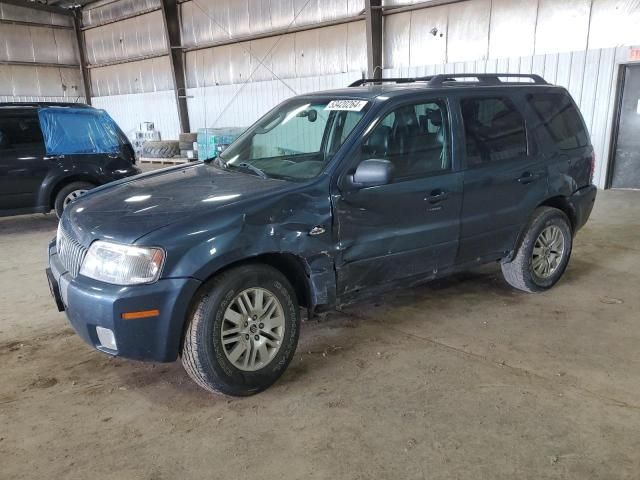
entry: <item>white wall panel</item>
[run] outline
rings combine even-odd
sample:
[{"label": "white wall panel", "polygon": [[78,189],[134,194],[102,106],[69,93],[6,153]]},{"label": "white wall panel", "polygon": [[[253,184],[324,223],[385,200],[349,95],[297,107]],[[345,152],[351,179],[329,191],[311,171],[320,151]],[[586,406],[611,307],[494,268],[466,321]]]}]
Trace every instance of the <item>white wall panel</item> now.
[{"label": "white wall panel", "polygon": [[410,65],[410,47],[411,25],[411,11],[389,16],[384,18],[384,28],[383,61],[385,68],[392,68],[401,66]]},{"label": "white wall panel", "polygon": [[78,55],[75,43],[75,38],[72,31],[45,27],[33,27],[16,24],[2,24],[0,26],[0,61],[55,63],[59,63],[71,65],[78,63]]},{"label": "white wall panel", "polygon": [[467,2],[456,3],[449,6],[449,18],[447,52],[447,61],[454,62],[474,59],[486,59],[488,55],[490,14],[491,10],[491,0],[475,0]]},{"label": "white wall panel", "polygon": [[160,132],[163,139],[177,139],[180,130],[174,92],[170,91],[141,93],[135,94],[96,97],[92,98],[93,106],[106,110],[126,134],[131,138],[141,122],[153,122]]},{"label": "white wall panel", "polygon": [[112,22],[118,19],[154,8],[159,8],[161,5],[161,0],[122,0],[116,1],[108,0],[104,0],[91,4],[82,10],[82,22],[83,26],[93,26],[102,24],[106,22]]},{"label": "white wall panel", "polygon": [[75,68],[39,67],[24,65],[0,65],[0,95],[14,97],[66,97],[66,101],[74,101],[81,93],[81,82],[79,69]]},{"label": "white wall panel", "polygon": [[411,13],[410,58],[409,60],[411,65],[420,65],[440,63],[445,63],[447,60],[447,33],[449,12],[449,8],[447,5],[427,9],[417,10]]},{"label": "white wall panel", "polygon": [[354,17],[360,14],[364,8],[364,0],[200,0],[192,0],[181,4],[183,40],[185,46],[199,46],[255,34],[263,34],[271,31]]},{"label": "white wall panel", "polygon": [[538,0],[493,0],[491,10],[489,58],[501,58],[524,55],[529,56],[534,54],[534,44],[538,4]]},{"label": "white wall panel", "polygon": [[613,46],[628,45],[636,44],[640,43],[640,2],[637,0],[593,0],[589,38],[589,48],[604,48]]},{"label": "white wall panel", "polygon": [[87,59],[90,64],[99,64],[160,53],[167,51],[167,42],[164,34],[162,14],[159,10],[150,13],[121,21],[90,29],[85,31],[84,35],[87,52]]},{"label": "white wall panel", "polygon": [[539,0],[539,7],[535,43],[535,53],[542,54],[581,50],[585,50],[587,46],[591,0]]},{"label": "white wall panel", "polygon": [[143,93],[173,89],[173,82],[171,74],[171,68],[168,56],[96,68],[91,69],[92,94],[97,97],[129,94],[134,93]]}]

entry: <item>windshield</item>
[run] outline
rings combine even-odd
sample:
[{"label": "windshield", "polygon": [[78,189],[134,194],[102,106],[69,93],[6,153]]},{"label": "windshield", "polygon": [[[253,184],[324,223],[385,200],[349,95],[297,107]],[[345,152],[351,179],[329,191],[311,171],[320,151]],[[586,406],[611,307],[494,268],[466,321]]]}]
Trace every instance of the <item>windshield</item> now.
[{"label": "windshield", "polygon": [[369,102],[362,100],[340,100],[328,99],[295,99],[279,106],[259,121],[244,135],[223,152],[220,157],[227,168],[234,168],[267,177],[298,181],[309,179],[318,176],[334,156],[352,131],[363,117]]}]

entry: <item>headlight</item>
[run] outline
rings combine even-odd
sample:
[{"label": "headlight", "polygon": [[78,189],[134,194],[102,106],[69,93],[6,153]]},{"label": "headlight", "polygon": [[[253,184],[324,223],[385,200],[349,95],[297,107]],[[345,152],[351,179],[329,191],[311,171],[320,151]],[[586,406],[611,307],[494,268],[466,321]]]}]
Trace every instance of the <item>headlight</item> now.
[{"label": "headlight", "polygon": [[81,267],[80,274],[84,276],[108,283],[120,285],[128,285],[150,283],[155,282],[159,277],[165,256],[164,251],[158,248],[149,248],[117,244],[103,241],[95,241],[90,247]]}]

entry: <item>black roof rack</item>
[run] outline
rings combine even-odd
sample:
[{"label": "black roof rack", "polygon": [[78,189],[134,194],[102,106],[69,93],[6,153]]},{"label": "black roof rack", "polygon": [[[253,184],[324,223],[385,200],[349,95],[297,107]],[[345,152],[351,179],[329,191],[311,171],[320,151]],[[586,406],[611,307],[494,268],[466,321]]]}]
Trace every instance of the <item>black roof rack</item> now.
[{"label": "black roof rack", "polygon": [[0,102],[0,108],[31,108],[54,107],[82,107],[91,108],[89,105],[82,103],[60,102]]},{"label": "black roof rack", "polygon": [[[489,85],[505,85],[519,84],[522,82],[505,82],[501,78],[528,79],[533,80],[533,84],[544,85],[549,85],[541,76],[534,74],[499,73],[493,74],[467,73],[462,74],[440,74],[431,76],[407,78],[360,79],[352,83],[349,87],[356,87],[371,84],[394,83],[399,84],[421,82],[427,82],[429,86],[442,86],[448,83],[466,84],[467,86],[478,85],[486,86]],[[458,82],[457,79],[462,79],[467,78],[476,79],[476,82]]]}]

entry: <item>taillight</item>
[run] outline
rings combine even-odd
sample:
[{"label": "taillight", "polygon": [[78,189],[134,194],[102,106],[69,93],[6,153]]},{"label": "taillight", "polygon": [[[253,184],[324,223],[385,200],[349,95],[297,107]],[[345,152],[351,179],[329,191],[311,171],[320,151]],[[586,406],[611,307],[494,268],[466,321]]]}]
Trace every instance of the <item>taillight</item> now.
[{"label": "taillight", "polygon": [[596,164],[596,157],[595,152],[593,152],[591,162],[590,180],[589,183],[592,184],[593,184],[595,170]]}]

